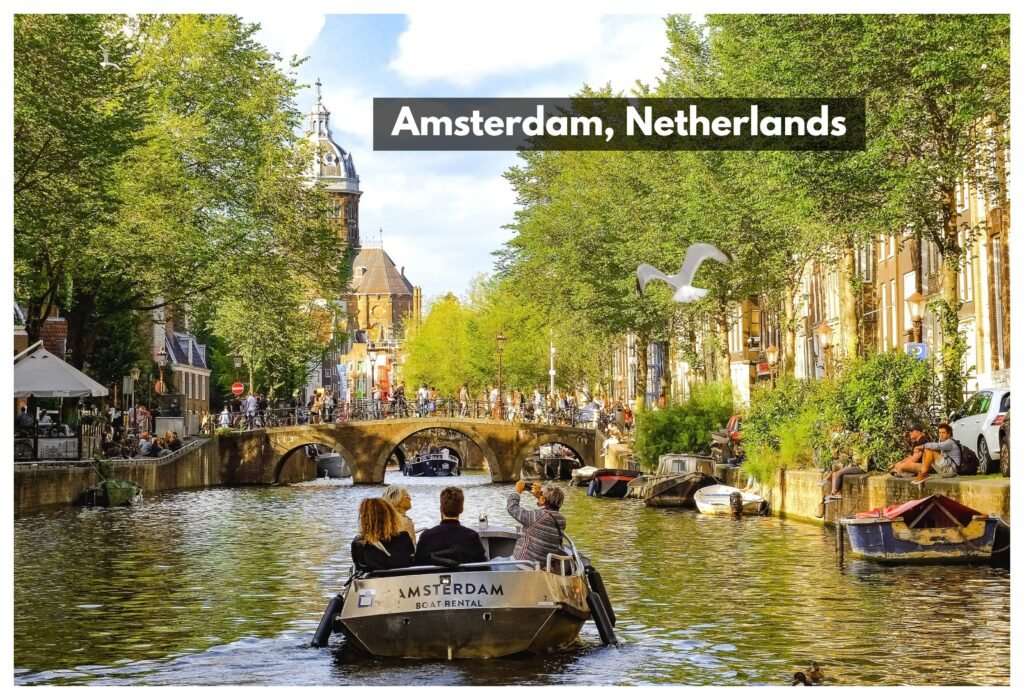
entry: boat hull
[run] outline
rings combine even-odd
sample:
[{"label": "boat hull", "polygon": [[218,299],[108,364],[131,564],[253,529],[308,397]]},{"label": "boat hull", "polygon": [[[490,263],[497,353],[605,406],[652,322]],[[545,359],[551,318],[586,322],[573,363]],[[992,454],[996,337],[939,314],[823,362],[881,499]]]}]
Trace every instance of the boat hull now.
[{"label": "boat hull", "polygon": [[719,483],[714,477],[700,472],[692,472],[686,474],[658,477],[653,477],[644,488],[647,493],[643,497],[647,506],[652,507],[695,507],[694,496],[695,492],[701,488]]},{"label": "boat hull", "polygon": [[848,533],[852,552],[860,558],[886,563],[945,563],[987,560],[991,558],[996,534],[998,518],[990,516],[976,516],[964,527],[933,527],[911,528],[900,518],[890,520],[883,518],[847,518],[840,521]]},{"label": "boat hull", "polygon": [[319,469],[323,471],[328,478],[346,478],[351,477],[351,470],[349,466],[339,454],[327,454],[320,457],[317,464]]},{"label": "boat hull", "polygon": [[526,468],[522,476],[526,479],[543,480],[571,480],[573,469],[578,469],[581,465],[576,460],[564,457],[534,457],[526,460]]},{"label": "boat hull", "polygon": [[450,458],[446,460],[439,456],[412,462],[407,462],[402,472],[408,476],[427,476],[432,477],[436,476],[445,477],[461,474],[456,460]]},{"label": "boat hull", "polygon": [[640,476],[640,471],[616,469],[601,469],[596,472],[591,480],[587,495],[610,498],[625,498],[629,483]]},{"label": "boat hull", "polygon": [[761,513],[765,501],[761,496],[724,485],[719,485],[715,487],[708,487],[698,490],[694,496],[695,505],[700,513],[707,515],[732,515],[733,511],[730,499],[732,493],[740,493],[742,497],[741,515],[757,515]]},{"label": "boat hull", "polygon": [[582,576],[565,576],[539,571],[453,571],[354,580],[347,591],[342,609],[334,625],[356,647],[376,656],[412,658],[492,658],[525,652],[542,653],[561,648],[574,641],[589,615],[586,599],[586,586]]}]

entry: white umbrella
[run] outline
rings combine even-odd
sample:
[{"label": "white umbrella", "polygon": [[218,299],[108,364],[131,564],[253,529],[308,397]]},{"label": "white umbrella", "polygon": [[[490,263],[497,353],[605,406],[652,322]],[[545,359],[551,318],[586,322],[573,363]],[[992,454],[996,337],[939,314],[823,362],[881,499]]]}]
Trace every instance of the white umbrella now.
[{"label": "white umbrella", "polygon": [[107,396],[109,392],[105,387],[54,355],[43,347],[40,342],[16,356],[14,362],[14,397],[19,398],[33,396],[38,398],[47,397],[92,397]]}]

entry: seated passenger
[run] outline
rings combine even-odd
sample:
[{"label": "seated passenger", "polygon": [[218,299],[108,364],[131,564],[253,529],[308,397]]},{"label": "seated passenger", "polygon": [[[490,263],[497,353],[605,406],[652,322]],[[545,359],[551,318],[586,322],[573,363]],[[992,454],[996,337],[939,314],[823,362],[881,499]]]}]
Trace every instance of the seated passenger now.
[{"label": "seated passenger", "polygon": [[523,525],[522,531],[516,543],[512,558],[518,560],[530,560],[545,564],[549,553],[562,554],[561,541],[566,524],[566,518],[558,512],[564,500],[564,491],[556,485],[534,483],[531,493],[537,500],[539,509],[525,509],[520,506],[520,496],[525,489],[526,482],[521,480],[516,483],[515,492],[509,495],[507,501],[507,511],[512,517]]},{"label": "seated passenger", "polygon": [[416,542],[415,527],[413,521],[408,517],[407,513],[411,506],[411,498],[407,490],[403,487],[396,485],[389,485],[384,492],[381,497],[390,503],[398,513],[401,526],[403,531],[407,532],[414,543]]},{"label": "seated passenger", "polygon": [[358,570],[365,571],[399,568],[413,565],[414,544],[408,534],[402,530],[397,511],[386,501],[380,498],[369,498],[362,501],[359,508],[360,533],[351,544],[352,560]]},{"label": "seated passenger", "polygon": [[442,491],[440,497],[441,524],[421,532],[414,561],[418,565],[432,565],[453,566],[458,564],[487,561],[482,541],[478,532],[460,524],[459,517],[463,511],[464,495],[461,489],[449,486]]}]

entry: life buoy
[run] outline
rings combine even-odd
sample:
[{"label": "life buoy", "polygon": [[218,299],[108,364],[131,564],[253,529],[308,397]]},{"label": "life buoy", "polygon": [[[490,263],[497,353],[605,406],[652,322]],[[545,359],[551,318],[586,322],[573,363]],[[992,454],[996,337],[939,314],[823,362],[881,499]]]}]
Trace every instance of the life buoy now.
[{"label": "life buoy", "polygon": [[326,646],[333,629],[333,622],[335,617],[342,609],[344,602],[344,598],[342,594],[337,594],[329,603],[314,635],[311,643],[311,647],[318,648]]}]

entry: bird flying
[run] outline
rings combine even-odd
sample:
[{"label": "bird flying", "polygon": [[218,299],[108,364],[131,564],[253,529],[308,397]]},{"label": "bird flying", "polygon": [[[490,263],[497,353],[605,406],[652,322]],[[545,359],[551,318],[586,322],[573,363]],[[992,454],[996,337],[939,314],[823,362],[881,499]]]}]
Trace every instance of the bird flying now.
[{"label": "bird flying", "polygon": [[705,260],[712,259],[725,264],[732,263],[731,258],[714,246],[706,243],[695,243],[688,248],[683,262],[677,274],[671,277],[650,265],[642,264],[637,268],[638,290],[642,294],[650,281],[658,279],[663,280],[676,291],[672,299],[678,302],[686,303],[695,301],[707,295],[707,290],[693,287],[692,282],[697,270]]},{"label": "bird flying", "polygon": [[113,68],[121,70],[120,66],[117,64],[109,61],[109,56],[108,51],[104,46],[100,46],[103,55],[103,59],[100,64],[101,68]]}]

